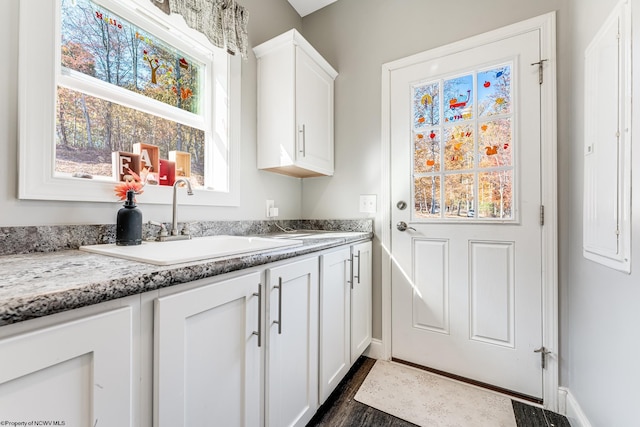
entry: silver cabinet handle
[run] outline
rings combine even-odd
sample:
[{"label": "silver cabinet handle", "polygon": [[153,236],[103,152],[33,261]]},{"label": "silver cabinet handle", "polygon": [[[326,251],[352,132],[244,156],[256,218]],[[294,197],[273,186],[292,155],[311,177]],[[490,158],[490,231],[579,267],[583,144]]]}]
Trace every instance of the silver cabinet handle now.
[{"label": "silver cabinet handle", "polygon": [[358,279],[357,280],[358,284],[360,284],[360,267],[361,261],[360,254],[360,250],[358,250],[358,255],[354,256],[357,258],[358,258],[358,262],[357,275],[353,277]]},{"label": "silver cabinet handle", "polygon": [[276,289],[278,289],[279,293],[278,300],[278,320],[273,322],[273,323],[278,325],[278,334],[282,334],[282,324],[281,320],[282,316],[282,277],[279,277],[279,284],[273,287]]},{"label": "silver cabinet handle", "polygon": [[415,231],[416,231],[416,229],[407,225],[407,223],[403,221],[399,221],[396,226],[398,230],[403,232],[407,230],[408,229]]},{"label": "silver cabinet handle", "polygon": [[298,152],[302,153],[302,157],[305,157],[306,155],[306,131],[305,124],[303,124],[301,129],[298,130],[298,132],[302,134],[302,143],[301,148]]},{"label": "silver cabinet handle", "polygon": [[348,280],[348,282],[350,285],[351,289],[353,289],[353,282],[354,274],[353,276],[354,269],[353,265],[354,261],[354,255],[352,254],[350,254],[350,258],[346,261],[349,261],[350,265],[350,272],[349,276],[350,280]]},{"label": "silver cabinet handle", "polygon": [[262,327],[262,284],[259,284],[259,289],[257,293],[253,293],[253,296],[257,296],[258,298],[258,330],[253,332],[252,335],[257,335],[258,339],[258,347],[261,347]]}]

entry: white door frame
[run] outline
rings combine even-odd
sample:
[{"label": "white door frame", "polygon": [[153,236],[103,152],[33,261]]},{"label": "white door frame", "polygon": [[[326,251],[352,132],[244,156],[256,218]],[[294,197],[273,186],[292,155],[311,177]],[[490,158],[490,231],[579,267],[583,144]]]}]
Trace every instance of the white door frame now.
[{"label": "white door frame", "polygon": [[542,318],[543,346],[552,353],[548,355],[546,368],[543,372],[543,398],[545,408],[554,411],[558,410],[558,374],[559,368],[558,343],[557,216],[557,129],[556,82],[556,20],[555,11],[546,14],[463,40],[391,62],[382,65],[382,93],[381,152],[382,188],[381,194],[382,218],[381,236],[382,250],[382,358],[390,359],[392,354],[391,343],[391,266],[393,261],[391,250],[391,175],[390,167],[391,151],[391,134],[390,87],[391,71],[488,43],[534,30],[540,30],[541,50],[541,59],[544,59],[544,82],[541,87],[541,193],[544,210],[544,225],[542,229]]}]

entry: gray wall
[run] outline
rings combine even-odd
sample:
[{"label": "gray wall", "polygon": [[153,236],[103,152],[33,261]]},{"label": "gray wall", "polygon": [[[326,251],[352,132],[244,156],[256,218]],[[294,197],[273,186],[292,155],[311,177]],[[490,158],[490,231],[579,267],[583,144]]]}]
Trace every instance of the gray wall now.
[{"label": "gray wall", "polygon": [[[302,19],[303,34],[340,73],[336,81],[336,175],[332,178],[321,178],[303,181],[303,216],[317,218],[350,218],[358,216],[358,194],[380,193],[382,184],[379,179],[381,98],[381,64],[550,11],[557,10],[558,104],[558,165],[560,344],[560,384],[569,388],[593,426],[627,426],[639,424],[635,409],[640,398],[637,382],[640,378],[640,340],[636,329],[640,322],[640,311],[636,307],[640,299],[640,251],[634,251],[632,275],[626,275],[585,260],[582,256],[583,110],[584,50],[618,0],[500,0],[443,2],[430,0],[342,0]],[[381,337],[380,248],[378,243],[376,268],[374,272],[374,337]],[[635,79],[640,82],[640,48],[635,48]],[[633,199],[640,200],[640,174],[636,173]],[[640,246],[640,230],[635,226],[632,247]],[[636,150],[633,159],[636,169],[640,167],[640,150]],[[640,224],[640,210],[636,209],[633,216],[634,224]],[[634,121],[639,124],[640,108],[634,111]],[[635,21],[640,23],[640,7],[636,7]],[[635,45],[640,46],[640,32],[636,31]],[[635,86],[636,100],[640,95],[639,85]]]},{"label": "gray wall", "polygon": [[[19,0],[2,0],[3,23],[0,27],[0,50],[3,59],[0,63],[0,141],[0,226],[72,224],[95,224],[114,223],[121,203],[83,203],[17,200],[17,146],[18,26]],[[265,219],[265,199],[274,199],[282,219],[296,219],[301,217],[301,180],[256,170],[256,59],[251,51],[248,60],[242,62],[242,96],[241,201],[239,207],[214,208],[183,206],[180,211],[180,220],[210,220]],[[294,27],[301,29],[301,18],[286,0],[243,0],[242,4],[250,11],[249,36],[252,47]],[[145,220],[171,221],[171,207],[163,205],[145,205],[142,196],[139,203]]]},{"label": "gray wall", "polygon": [[[562,364],[567,372],[562,384],[567,385],[594,426],[630,426],[639,424],[637,410],[640,394],[637,382],[640,378],[640,342],[638,331],[640,323],[640,233],[640,210],[637,205],[640,198],[640,154],[638,146],[640,110],[634,106],[632,122],[636,125],[632,161],[635,171],[633,175],[632,200],[636,206],[632,214],[632,275],[626,275],[582,258],[582,201],[584,120],[581,107],[571,111],[568,101],[563,104],[571,116],[569,122],[569,137],[561,150],[561,163],[568,171],[561,173],[562,233],[560,237],[564,270],[561,282],[563,297]],[[573,23],[573,50],[569,53],[573,72],[567,78],[567,84],[571,85],[567,94],[574,106],[582,106],[584,99],[584,50],[616,4],[617,0],[574,0]],[[635,27],[634,42],[634,100],[640,99],[640,6],[637,1],[632,0]]]}]

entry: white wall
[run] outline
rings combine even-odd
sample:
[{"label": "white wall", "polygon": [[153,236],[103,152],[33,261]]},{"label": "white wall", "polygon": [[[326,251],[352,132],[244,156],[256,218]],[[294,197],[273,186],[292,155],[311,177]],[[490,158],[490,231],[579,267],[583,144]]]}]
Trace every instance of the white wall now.
[{"label": "white wall", "polygon": [[[18,25],[19,0],[2,0],[3,23],[0,27],[0,117],[0,226],[74,224],[94,224],[115,223],[119,203],[83,203],[17,200],[17,145]],[[256,61],[252,51],[248,60],[242,63],[242,137],[241,160],[242,174],[240,207],[220,208],[181,206],[179,214],[179,220],[217,220],[264,219],[265,199],[275,200],[282,219],[296,219],[301,217],[301,180],[256,170]],[[249,43],[254,46],[294,27],[300,29],[302,20],[286,0],[243,0],[242,4],[249,10]],[[140,198],[140,204],[145,220],[171,221],[171,208],[167,205],[144,205],[144,199]]]}]

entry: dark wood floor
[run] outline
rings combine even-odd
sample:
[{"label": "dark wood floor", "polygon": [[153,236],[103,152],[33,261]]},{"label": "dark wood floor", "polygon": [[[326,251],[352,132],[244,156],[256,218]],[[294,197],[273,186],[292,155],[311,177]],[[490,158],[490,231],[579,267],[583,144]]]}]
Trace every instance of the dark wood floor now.
[{"label": "dark wood floor", "polygon": [[[307,425],[307,427],[313,427],[317,426],[328,427],[416,427],[416,425],[393,416],[368,406],[354,400],[354,397],[360,386],[375,363],[375,359],[361,357],[354,365],[348,374]],[[513,401],[513,407],[518,427],[570,427],[568,420],[564,416],[532,406]]]}]

